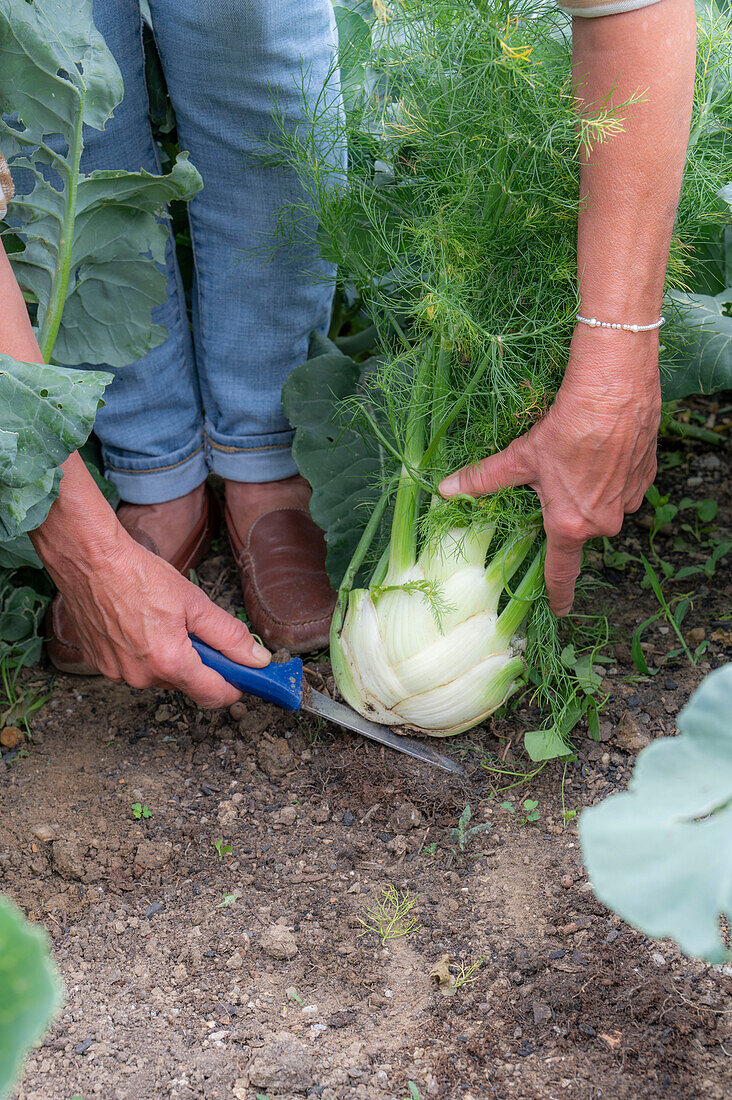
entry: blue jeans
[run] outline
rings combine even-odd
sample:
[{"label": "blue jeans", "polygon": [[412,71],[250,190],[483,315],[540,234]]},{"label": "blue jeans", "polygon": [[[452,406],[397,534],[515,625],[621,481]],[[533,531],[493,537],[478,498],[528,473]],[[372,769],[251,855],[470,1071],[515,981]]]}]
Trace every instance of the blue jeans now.
[{"label": "blue jeans", "polygon": [[[168,298],[153,319],[167,328],[167,340],[139,361],[117,372],[96,423],[107,475],[127,502],[158,503],[186,494],[204,480],[210,470],[235,481],[275,481],[297,473],[291,454],[292,434],[280,406],[281,388],[289,372],[306,358],[311,331],[327,329],[332,299],[334,271],[321,260],[313,243],[281,247],[272,255],[262,256],[283,207],[299,195],[297,178],[253,158],[259,141],[273,135],[273,93],[290,126],[303,122],[303,83],[313,97],[320,95],[332,69],[335,37],[331,0],[150,0],[154,32],[177,121],[179,141],[203,176],[204,188],[188,207],[195,265],[192,333],[171,237],[167,261]],[[138,0],[94,0],[94,19],[121,68],[126,96],[103,133],[87,132],[82,171],[98,168],[159,171],[158,154],[150,129]],[[337,88],[329,96],[337,111]]]}]

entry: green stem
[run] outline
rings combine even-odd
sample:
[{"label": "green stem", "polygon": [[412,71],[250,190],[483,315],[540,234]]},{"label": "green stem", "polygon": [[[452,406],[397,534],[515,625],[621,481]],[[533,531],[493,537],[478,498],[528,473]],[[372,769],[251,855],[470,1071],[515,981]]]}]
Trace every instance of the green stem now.
[{"label": "green stem", "polygon": [[696,440],[718,446],[722,446],[725,442],[723,438],[711,430],[697,425],[687,424],[671,419],[662,426],[661,433]]},{"label": "green stem", "polygon": [[488,366],[494,364],[497,356],[502,355],[502,347],[501,338],[497,337],[492,345],[490,353],[480,363],[473,376],[458,400],[453,404],[449,413],[445,416],[437,430],[433,431],[430,443],[426,450],[422,459],[421,466],[427,466],[432,462],[447,431],[460,413],[482,379]]},{"label": "green stem", "polygon": [[533,602],[541,590],[543,583],[544,549],[542,548],[530,565],[520,583],[513,597],[498,619],[496,631],[496,636],[501,639],[507,644],[520,627]]},{"label": "green stem", "polygon": [[430,448],[433,440],[437,437],[437,445],[433,452],[435,463],[439,466],[444,450],[444,430],[439,436],[437,435],[448,414],[450,393],[449,383],[450,379],[449,365],[452,352],[452,342],[443,336],[440,342],[433,387],[430,432]]},{"label": "green stem", "polygon": [[339,587],[337,602],[334,617],[334,626],[337,634],[341,629],[347,606],[348,597],[359,569],[379,527],[391,494],[391,488],[387,488],[381,495],[377,502],[359,541]]},{"label": "green stem", "polygon": [[536,537],[536,532],[531,532],[519,537],[511,544],[502,548],[493,558],[486,569],[486,579],[489,587],[505,587],[526,557]]},{"label": "green stem", "polygon": [[370,350],[376,344],[378,336],[378,329],[376,325],[372,325],[367,328],[351,336],[336,338],[335,342],[340,351],[344,354],[353,357],[359,354]]},{"label": "green stem", "polygon": [[422,491],[409,470],[418,469],[423,458],[424,447],[426,411],[428,407],[428,380],[431,364],[426,350],[420,362],[415,376],[412,402],[406,423],[404,458],[398,484],[391,530],[388,578],[394,572],[400,580],[402,573],[414,564],[416,559],[418,514]]},{"label": "green stem", "polygon": [[78,191],[80,161],[83,148],[82,133],[85,93],[82,93],[72,141],[71,158],[69,170],[67,202],[62,224],[55,269],[53,274],[48,305],[38,339],[41,352],[44,362],[50,362],[60,325],[65,304],[70,276]]}]

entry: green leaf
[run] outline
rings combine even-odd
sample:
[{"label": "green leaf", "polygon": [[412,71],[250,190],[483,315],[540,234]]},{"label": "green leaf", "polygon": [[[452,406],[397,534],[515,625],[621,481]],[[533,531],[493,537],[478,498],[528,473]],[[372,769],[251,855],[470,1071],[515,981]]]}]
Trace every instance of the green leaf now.
[{"label": "green leaf", "polygon": [[710,499],[704,499],[698,503],[696,510],[699,518],[702,522],[707,523],[712,522],[716,517],[718,510],[718,501]]},{"label": "green leaf", "polygon": [[571,755],[571,749],[569,749],[560,732],[556,727],[524,732],[524,745],[532,761],[537,762],[564,757]]},{"label": "green leaf", "polygon": [[673,938],[687,954],[718,963],[730,957],[721,932],[720,915],[732,921],[732,723],[729,716],[732,693],[732,663],[710,673],[678,717],[679,738],[657,740],[640,753],[628,790],[586,810],[581,817],[580,831],[584,860],[597,897],[622,917],[653,938]]},{"label": "green leaf", "polygon": [[36,527],[43,521],[53,500],[57,495],[61,477],[60,465],[89,435],[104,389],[111,379],[109,374],[24,363],[0,354],[0,406],[3,410],[3,427],[0,431],[0,539],[10,539]]},{"label": "green leaf", "polygon": [[[181,154],[169,175],[162,177],[147,173],[95,172],[79,181],[73,246],[70,259],[71,272],[62,316],[53,351],[54,359],[69,365],[88,363],[124,367],[166,340],[166,328],[152,323],[151,310],[166,300],[166,278],[162,268],[168,236],[167,223],[157,216],[168,201],[190,199],[200,188],[200,178],[185,154]],[[19,229],[27,235],[26,249],[10,258],[19,284],[39,300],[38,323],[43,326],[63,230],[63,201],[40,177],[30,195],[18,197],[11,206],[13,222],[20,218]]]},{"label": "green leaf", "polygon": [[347,112],[354,110],[364,94],[367,69],[366,63],[370,54],[371,28],[361,14],[344,6],[336,5],[334,9],[338,33],[341,88]]},{"label": "green leaf", "polygon": [[18,658],[22,651],[23,659],[21,663],[28,664],[40,656],[40,640],[37,636],[45,609],[50,597],[37,592],[29,586],[16,587],[8,573],[0,573],[0,659],[13,655]]},{"label": "green leaf", "polygon": [[62,1002],[62,988],[56,969],[51,960],[47,937],[41,929],[30,925],[19,910],[7,899],[0,897],[0,1098],[8,1095],[19,1073],[23,1059],[29,1047],[41,1037]]},{"label": "green leaf", "polygon": [[101,130],[123,96],[122,79],[114,59],[92,21],[92,0],[45,0],[35,5],[19,0],[0,0],[0,111],[19,121],[0,120],[0,144],[12,168],[22,168],[35,181],[32,190],[13,199],[7,220],[26,246],[9,257],[20,286],[38,305],[39,342],[45,359],[72,365],[88,363],[123,367],[165,340],[165,329],[151,323],[151,310],[166,299],[166,278],[161,266],[168,238],[168,229],[159,216],[169,200],[190,198],[203,186],[199,175],[183,153],[169,175],[162,177],[142,172],[102,171],[79,177],[84,127]]},{"label": "green leaf", "polygon": [[710,394],[732,387],[732,317],[725,310],[732,302],[732,289],[728,289],[715,296],[672,292],[671,298],[681,312],[685,323],[685,332],[674,364],[670,372],[662,377],[662,393],[664,401],[676,400],[691,394]]},{"label": "green leaf", "polygon": [[27,534],[22,534],[13,539],[0,543],[0,569],[7,570],[14,570],[22,568],[28,568],[43,569],[42,564],[33,547]]},{"label": "green leaf", "polygon": [[343,411],[343,402],[357,393],[364,368],[340,352],[332,342],[319,336],[313,343],[315,355],[291,373],[283,389],[283,409],[295,432],[293,454],[299,470],[313,488],[310,510],[314,520],[325,532],[328,547],[327,568],[331,583],[337,588],[352,557],[364,526],[367,522],[377,497],[383,466],[374,444],[359,431],[349,426],[349,416]]},{"label": "green leaf", "polygon": [[[42,140],[46,135],[61,134],[69,146],[73,144],[80,112],[85,124],[100,131],[123,96],[123,83],[117,64],[94,25],[91,0],[45,0],[38,4],[8,0],[0,0],[0,56],[2,60],[2,75],[0,79],[0,109],[3,114],[17,115],[25,127],[23,142]],[[28,79],[32,69],[33,79]]]},{"label": "green leaf", "polygon": [[651,669],[648,665],[642,647],[641,640],[645,629],[659,618],[662,612],[657,612],[645,620],[636,628],[631,643],[631,655],[636,668],[641,675],[650,676],[656,675],[660,669]]}]

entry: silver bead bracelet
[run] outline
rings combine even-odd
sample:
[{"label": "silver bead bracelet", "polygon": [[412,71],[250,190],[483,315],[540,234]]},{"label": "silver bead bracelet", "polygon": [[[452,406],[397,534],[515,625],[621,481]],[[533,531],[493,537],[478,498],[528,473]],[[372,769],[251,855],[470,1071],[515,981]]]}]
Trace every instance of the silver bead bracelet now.
[{"label": "silver bead bracelet", "polygon": [[635,333],[655,330],[661,327],[665,322],[665,317],[661,316],[657,322],[646,325],[616,323],[601,321],[595,318],[589,318],[577,315],[576,320],[580,323],[593,327],[600,327],[612,329],[622,330]]}]

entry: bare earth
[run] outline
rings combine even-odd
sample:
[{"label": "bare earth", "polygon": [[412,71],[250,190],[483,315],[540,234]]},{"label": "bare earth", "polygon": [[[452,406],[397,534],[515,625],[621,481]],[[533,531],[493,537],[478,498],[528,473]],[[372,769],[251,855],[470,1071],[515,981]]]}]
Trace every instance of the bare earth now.
[{"label": "bare earth", "polygon": [[[66,1006],[41,1047],[31,1055],[16,1100],[255,1099],[404,1100],[411,1079],[425,1098],[720,1100],[732,1095],[732,968],[710,968],[630,930],[595,900],[583,870],[574,822],[562,827],[561,767],[550,766],[517,793],[538,800],[541,819],[524,827],[490,795],[510,780],[481,765],[518,766],[522,731],[537,719],[526,705],[445,747],[467,764],[466,782],[252,700],[229,713],[204,714],[168,692],[139,692],[93,680],[57,676],[50,701],[35,720],[27,756],[6,751],[1,767],[0,888],[47,928],[69,993]],[[730,576],[722,566],[712,582],[692,582],[701,594],[684,626],[711,642],[698,668],[672,661],[655,679],[636,680],[628,646],[636,624],[654,611],[654,596],[639,588],[639,573],[607,573],[584,607],[609,610],[616,651],[604,662],[609,699],[599,743],[581,735],[579,759],[567,767],[566,808],[582,808],[626,784],[637,748],[649,738],[671,734],[678,709],[708,670],[730,658]],[[683,445],[684,463],[659,477],[676,502],[685,495],[718,499],[721,527],[732,529],[732,500],[721,457],[704,447]],[[389,884],[415,895],[420,928],[384,947],[358,920]],[[231,560],[223,548],[200,571],[201,583],[232,610],[239,602]],[[472,982],[446,997],[430,974],[444,954],[454,966],[482,961]],[[475,821],[493,823],[460,857],[449,834],[468,801]],[[630,521],[617,546],[635,552],[647,542],[648,509]],[[658,660],[673,644],[662,624],[647,634],[649,660]],[[328,665],[314,663],[313,682],[330,686]],[[133,820],[135,802],[150,808],[150,818]]]}]

